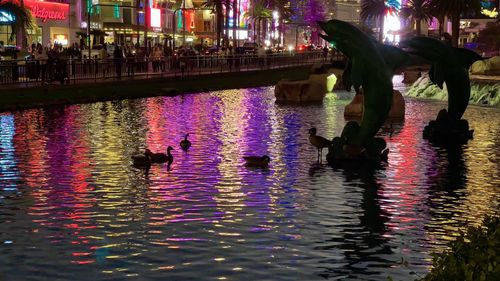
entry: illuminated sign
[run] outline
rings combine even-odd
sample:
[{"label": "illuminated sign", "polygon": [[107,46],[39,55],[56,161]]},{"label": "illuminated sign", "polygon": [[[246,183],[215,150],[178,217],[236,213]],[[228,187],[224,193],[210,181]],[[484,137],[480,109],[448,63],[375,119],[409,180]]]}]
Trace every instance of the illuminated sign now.
[{"label": "illuminated sign", "polygon": [[24,2],[25,6],[29,8],[33,16],[42,20],[42,22],[46,22],[48,20],[54,20],[63,21],[67,19],[69,11],[69,4],[57,3],[51,2],[47,2],[32,0],[25,0]]},{"label": "illuminated sign", "polygon": [[481,10],[481,14],[483,14],[491,18],[496,18],[498,16],[498,12],[495,7],[493,10],[489,10],[482,8]]},{"label": "illuminated sign", "polygon": [[68,45],[68,35],[66,34],[55,34],[53,35],[54,43],[55,43],[63,45]]},{"label": "illuminated sign", "polygon": [[149,25],[152,27],[161,27],[161,11],[160,9],[152,8],[150,10],[150,21]]},{"label": "illuminated sign", "polygon": [[0,10],[0,24],[9,24],[14,23],[16,19],[14,14],[13,16],[13,14],[9,12],[4,10]]}]

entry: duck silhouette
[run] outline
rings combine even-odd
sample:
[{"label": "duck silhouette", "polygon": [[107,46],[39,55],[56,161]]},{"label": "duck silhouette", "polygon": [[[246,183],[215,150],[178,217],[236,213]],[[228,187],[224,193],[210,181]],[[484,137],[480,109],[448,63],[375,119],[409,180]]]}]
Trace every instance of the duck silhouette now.
[{"label": "duck silhouette", "polygon": [[183,139],[180,143],[180,147],[181,145],[182,150],[186,151],[191,147],[191,143],[188,139],[189,133],[187,134],[185,134],[184,141]]},{"label": "duck silhouette", "polygon": [[146,149],[145,154],[149,156],[151,160],[151,163],[163,163],[170,162],[170,164],[173,160],[173,156],[170,151],[174,149],[170,146],[168,146],[167,150],[167,154],[163,153],[154,153],[152,152],[148,149]]},{"label": "duck silhouette", "polygon": [[139,168],[149,168],[151,165],[152,161],[147,149],[143,155],[136,155],[132,156],[133,164],[134,167]]},{"label": "duck silhouette", "polygon": [[242,158],[246,161],[245,166],[248,167],[259,167],[264,168],[268,167],[268,165],[270,161],[270,157],[266,155],[262,155],[264,156],[245,156]]},{"label": "duck silhouette", "polygon": [[321,159],[322,161],[322,149],[329,146],[332,142],[321,136],[316,135],[317,131],[317,129],[313,127],[314,128],[309,129],[309,140],[311,144],[317,148],[318,152],[318,161],[319,163]]}]

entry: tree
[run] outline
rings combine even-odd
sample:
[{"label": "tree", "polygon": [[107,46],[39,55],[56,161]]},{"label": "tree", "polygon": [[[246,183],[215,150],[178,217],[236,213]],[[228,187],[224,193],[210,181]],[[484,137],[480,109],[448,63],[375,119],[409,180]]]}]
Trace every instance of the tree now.
[{"label": "tree", "polygon": [[319,26],[317,25],[317,21],[325,21],[325,10],[326,12],[325,2],[321,0],[308,0],[305,8],[304,15],[304,22],[308,24],[311,28],[311,43],[317,43]]},{"label": "tree", "polygon": [[429,0],[410,0],[400,9],[400,15],[411,20],[412,24],[415,23],[417,36],[421,35],[421,21],[428,22],[432,19],[431,10],[429,4]]},{"label": "tree", "polygon": [[11,41],[17,32],[18,31],[24,32],[28,28],[32,28],[33,24],[31,12],[28,8],[22,7],[15,3],[11,1],[6,1],[4,2],[0,2],[0,9],[8,12],[13,15],[15,20],[8,25],[11,27]]},{"label": "tree", "polygon": [[458,43],[460,28],[460,22],[461,14],[472,12],[479,13],[480,9],[480,0],[448,0],[444,1],[440,0],[430,0],[430,7],[436,15],[447,16],[451,19],[452,30],[451,39],[452,46],[457,47]]},{"label": "tree", "polygon": [[396,13],[399,9],[399,2],[395,0],[362,0],[361,5],[361,11],[360,16],[363,21],[370,20],[378,21],[379,25],[379,41],[383,41],[383,37],[384,21],[386,15]]},{"label": "tree", "polygon": [[500,23],[498,22],[491,22],[487,24],[486,28],[485,28],[479,32],[479,35],[477,39],[477,42],[483,44],[487,46],[493,50],[499,50],[500,48]]},{"label": "tree", "polygon": [[273,0],[279,15],[279,28],[278,45],[282,40],[283,35],[284,29],[283,31],[284,26],[284,22],[290,21],[293,15],[295,14],[293,10],[291,9],[290,4],[290,0]]},{"label": "tree", "polygon": [[223,14],[223,7],[227,0],[208,0],[202,5],[206,7],[211,7],[215,9],[216,15],[216,46],[220,48],[220,44],[222,35],[224,19]]},{"label": "tree", "polygon": [[251,18],[254,23],[253,25],[254,31],[256,27],[257,29],[257,44],[260,45],[261,43],[260,38],[261,40],[261,21],[270,18],[272,18],[272,10],[268,8],[267,9],[267,4],[265,0],[257,0],[257,1],[252,4],[254,4],[251,11],[246,12],[243,17]]}]

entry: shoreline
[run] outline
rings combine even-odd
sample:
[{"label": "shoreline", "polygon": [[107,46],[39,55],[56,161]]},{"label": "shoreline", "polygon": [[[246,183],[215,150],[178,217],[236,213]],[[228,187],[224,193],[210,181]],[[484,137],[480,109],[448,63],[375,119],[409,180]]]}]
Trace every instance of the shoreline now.
[{"label": "shoreline", "polygon": [[160,96],[170,96],[193,92],[202,92],[218,90],[255,87],[275,85],[280,79],[296,80],[307,79],[312,65],[296,67],[251,71],[209,74],[192,77],[178,78],[172,77],[129,80],[117,80],[95,83],[87,83],[64,85],[46,85],[38,87],[22,88],[23,87],[3,89],[0,94],[0,112],[12,111],[44,107],[54,105],[66,105],[126,99],[133,99]]}]

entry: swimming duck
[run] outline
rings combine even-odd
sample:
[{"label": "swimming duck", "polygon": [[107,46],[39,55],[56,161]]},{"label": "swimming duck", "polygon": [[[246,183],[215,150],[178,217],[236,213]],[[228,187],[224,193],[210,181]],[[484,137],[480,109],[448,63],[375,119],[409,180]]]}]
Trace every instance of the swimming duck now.
[{"label": "swimming duck", "polygon": [[143,155],[136,155],[132,156],[133,164],[134,167],[139,168],[149,168],[151,165],[152,161],[147,149]]},{"label": "swimming duck", "polygon": [[270,161],[270,157],[266,155],[262,155],[264,156],[246,156],[242,158],[246,161],[245,166],[250,167],[259,167],[264,168],[268,167],[268,165]]},{"label": "swimming duck", "polygon": [[318,152],[318,163],[322,158],[322,149],[329,146],[332,142],[323,137],[319,136],[316,135],[317,129],[313,127],[314,128],[309,129],[309,140],[311,144],[317,148]]},{"label": "swimming duck", "polygon": [[180,143],[181,148],[185,151],[186,151],[190,148],[191,144],[191,143],[188,139],[189,134],[190,133],[186,134],[184,140],[183,139]]},{"label": "swimming duck", "polygon": [[168,146],[167,150],[167,154],[161,153],[153,153],[148,149],[147,148],[145,154],[149,155],[150,159],[151,159],[151,163],[159,163],[172,162],[173,160],[173,155],[169,152],[174,149],[170,146]]}]

